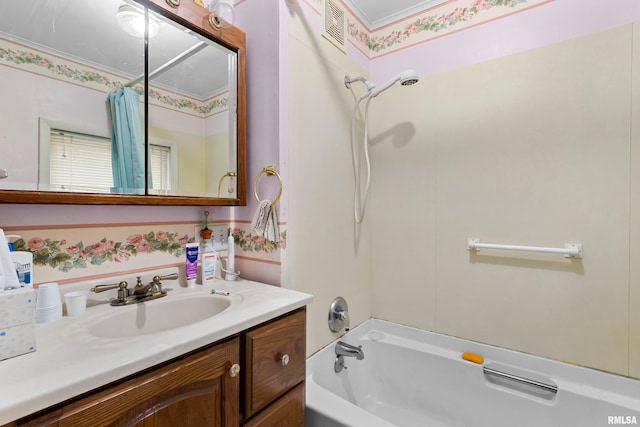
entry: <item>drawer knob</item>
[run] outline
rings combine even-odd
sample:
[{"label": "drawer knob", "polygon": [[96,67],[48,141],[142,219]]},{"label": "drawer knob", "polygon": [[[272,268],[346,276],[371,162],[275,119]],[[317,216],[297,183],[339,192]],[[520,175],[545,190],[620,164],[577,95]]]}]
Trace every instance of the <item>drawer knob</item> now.
[{"label": "drawer knob", "polygon": [[290,359],[288,354],[283,354],[280,358],[280,359],[282,366],[287,366],[289,362],[289,358]]},{"label": "drawer knob", "polygon": [[232,378],[237,376],[238,375],[239,375],[241,369],[239,365],[240,364],[233,364],[229,370],[229,374]]}]

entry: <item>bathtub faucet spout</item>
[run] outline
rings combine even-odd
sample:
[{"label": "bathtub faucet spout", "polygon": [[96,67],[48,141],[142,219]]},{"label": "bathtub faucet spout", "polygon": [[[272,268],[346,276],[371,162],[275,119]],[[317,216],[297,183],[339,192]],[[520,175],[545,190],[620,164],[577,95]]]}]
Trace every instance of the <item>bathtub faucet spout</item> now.
[{"label": "bathtub faucet spout", "polygon": [[342,341],[337,341],[335,348],[336,357],[334,363],[334,371],[338,373],[347,368],[344,363],[344,357],[354,357],[358,360],[364,360],[364,353],[361,346],[357,347],[346,343]]},{"label": "bathtub faucet spout", "polygon": [[337,356],[343,356],[354,357],[358,360],[364,360],[364,353],[361,346],[357,347],[346,343],[342,341],[338,341],[336,345],[335,350]]}]

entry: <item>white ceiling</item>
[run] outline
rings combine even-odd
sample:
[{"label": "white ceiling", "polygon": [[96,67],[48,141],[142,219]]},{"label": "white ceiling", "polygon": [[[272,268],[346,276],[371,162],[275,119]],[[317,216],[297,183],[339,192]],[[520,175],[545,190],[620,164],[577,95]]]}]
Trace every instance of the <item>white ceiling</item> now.
[{"label": "white ceiling", "polygon": [[374,30],[378,28],[395,22],[445,2],[449,0],[343,0],[344,4],[356,15],[369,30]]}]

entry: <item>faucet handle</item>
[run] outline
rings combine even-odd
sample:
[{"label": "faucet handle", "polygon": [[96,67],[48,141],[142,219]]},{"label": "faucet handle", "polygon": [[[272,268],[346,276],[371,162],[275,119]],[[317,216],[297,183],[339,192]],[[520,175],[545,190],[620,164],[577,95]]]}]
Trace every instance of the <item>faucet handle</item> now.
[{"label": "faucet handle", "polygon": [[118,283],[117,299],[121,302],[124,302],[129,294],[128,285],[126,281],[122,281]]},{"label": "faucet handle", "polygon": [[91,292],[98,293],[113,289],[117,289],[117,299],[112,301],[112,306],[115,301],[121,304],[125,303],[126,299],[129,295],[128,283],[125,281],[121,281],[121,282],[114,284],[97,285],[91,288]]},{"label": "faucet handle", "polygon": [[163,292],[162,289],[162,285],[161,281],[164,280],[177,280],[179,276],[176,272],[172,274],[164,275],[165,276],[156,275],[153,277],[152,282],[155,287],[157,292]]},{"label": "faucet handle", "polygon": [[344,311],[340,310],[337,313],[339,319],[343,321],[345,332],[348,332],[350,329],[350,319],[348,311]]},{"label": "faucet handle", "polygon": [[159,284],[163,280],[177,280],[180,276],[176,273],[171,273],[173,274],[163,275],[165,276],[155,275],[152,279],[154,283]]},{"label": "faucet handle", "polygon": [[328,322],[331,332],[340,332],[344,328],[347,332],[350,328],[350,320],[348,312],[348,307],[347,303],[345,299],[341,297],[336,297],[333,301],[330,306],[329,314],[328,318]]},{"label": "faucet handle", "polygon": [[121,281],[121,282],[113,284],[96,285],[91,288],[91,292],[98,293],[113,289],[118,289],[118,293],[119,292],[126,289],[128,285],[126,281]]}]

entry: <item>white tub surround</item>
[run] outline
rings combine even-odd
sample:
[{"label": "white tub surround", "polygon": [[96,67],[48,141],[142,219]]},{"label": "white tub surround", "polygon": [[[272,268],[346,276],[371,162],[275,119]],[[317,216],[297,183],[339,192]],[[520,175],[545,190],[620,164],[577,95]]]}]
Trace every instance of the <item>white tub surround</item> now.
[{"label": "white tub surround", "polygon": [[[111,297],[115,296],[115,290],[89,296],[89,306],[83,315],[71,317],[65,316],[57,322],[36,325],[37,351],[0,362],[0,376],[2,383],[0,390],[0,426],[78,395],[215,342],[306,305],[313,300],[311,295],[246,280],[232,282],[216,279],[213,285],[198,285],[194,288],[185,288],[175,281],[165,281],[162,288],[168,291],[168,295],[157,300],[125,307],[115,307],[105,303]],[[137,310],[142,313],[145,305],[160,304],[171,299],[188,299],[193,298],[228,298],[230,303],[227,309],[211,318],[165,331],[136,336],[108,338],[91,335],[91,327],[120,310]],[[62,285],[64,292],[90,287],[94,284],[118,282],[119,277],[92,283]],[[212,288],[230,295],[211,295]],[[170,269],[149,274],[168,274]],[[167,316],[177,315],[168,311]],[[143,275],[144,283],[148,281]]]},{"label": "white tub surround", "polygon": [[[640,424],[640,381],[538,357],[395,324],[372,318],[339,339],[362,348],[365,356],[363,360],[345,356],[344,363],[347,369],[334,373],[335,342],[309,358],[307,362],[307,423],[309,427],[324,426],[410,427],[417,426],[532,426],[596,426],[612,424]],[[465,351],[484,357],[482,364],[461,359]]]}]

